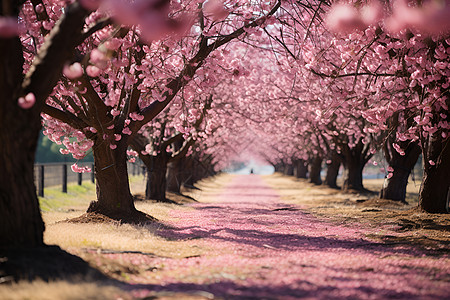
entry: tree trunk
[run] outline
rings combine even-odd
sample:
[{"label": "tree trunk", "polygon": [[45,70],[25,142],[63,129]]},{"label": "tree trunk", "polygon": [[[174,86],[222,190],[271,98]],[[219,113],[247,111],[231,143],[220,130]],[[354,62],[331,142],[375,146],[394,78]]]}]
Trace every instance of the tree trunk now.
[{"label": "tree trunk", "polygon": [[298,178],[302,178],[306,179],[307,177],[308,166],[306,161],[302,159],[298,159],[300,160],[296,160],[294,164],[294,176]]},{"label": "tree trunk", "polygon": [[199,177],[195,174],[199,172],[198,170],[199,168],[198,164],[195,164],[195,160],[193,156],[190,156],[185,159],[184,166],[186,174],[184,182],[184,184],[188,186],[193,187],[196,182],[196,178]]},{"label": "tree trunk", "polygon": [[284,174],[288,176],[293,176],[294,174],[294,167],[292,163],[286,165],[284,170]]},{"label": "tree trunk", "polygon": [[183,165],[183,159],[177,159],[177,160],[170,162],[167,167],[166,179],[167,183],[167,191],[168,191],[176,193],[181,193],[181,186],[183,182],[183,177],[184,177],[182,165]]},{"label": "tree trunk", "polygon": [[310,166],[309,164],[310,170],[309,169],[310,178],[310,182],[315,184],[318,185],[322,184],[321,174],[322,166],[321,167],[323,159],[323,158],[319,156],[315,156],[312,160]]},{"label": "tree trunk", "polygon": [[144,162],[146,165],[148,172],[147,182],[146,189],[146,199],[151,199],[156,200],[160,202],[166,202],[166,188],[167,184],[166,180],[166,176],[168,159],[166,154],[158,154],[157,156],[153,156],[150,160]]},{"label": "tree trunk", "polygon": [[285,173],[284,172],[284,164],[282,163],[278,163],[274,165],[274,168],[275,172]]},{"label": "tree trunk", "polygon": [[92,202],[88,208],[88,212],[93,212],[102,214],[110,217],[114,219],[119,219],[131,217],[137,213],[134,205],[134,201],[130,191],[127,168],[127,159],[126,155],[127,143],[125,140],[120,142],[116,149],[112,150],[109,146],[101,137],[97,137],[94,141],[93,151],[94,157],[94,163],[96,182],[97,201]]},{"label": "tree trunk", "polygon": [[[440,134],[436,134],[431,138],[429,138],[428,147],[423,150],[423,155],[424,173],[421,187],[419,195],[419,207],[424,210],[431,213],[449,213],[450,193],[450,138],[443,140]],[[433,161],[436,165],[430,165],[429,160]]]},{"label": "tree trunk", "polygon": [[419,147],[418,142],[411,142],[403,143],[404,148],[400,144],[406,155],[401,155],[392,147],[393,139],[387,139],[384,146],[384,154],[389,166],[394,169],[393,176],[385,179],[383,186],[380,192],[380,198],[403,202],[406,202],[406,189],[409,176],[416,163],[421,152],[421,148]]},{"label": "tree trunk", "polygon": [[44,225],[41,215],[34,180],[34,158],[41,126],[39,110],[35,106],[29,109],[21,109],[17,102],[22,74],[23,57],[19,38],[0,40],[0,89],[2,93],[0,100],[0,247],[34,247],[43,245],[43,237]]},{"label": "tree trunk", "polygon": [[342,188],[343,191],[355,190],[362,191],[364,190],[363,181],[363,170],[365,165],[368,161],[373,155],[369,150],[370,148],[370,144],[365,144],[360,140],[352,149],[346,144],[341,144],[340,146],[343,159],[342,162],[344,166],[344,182]]},{"label": "tree trunk", "polygon": [[326,177],[324,183],[326,185],[332,188],[338,188],[337,183],[337,178],[338,176],[341,163],[341,159],[338,154],[334,151],[331,155],[331,160],[330,164],[327,164],[327,170]]},{"label": "tree trunk", "polygon": [[344,178],[344,182],[342,188],[343,191],[356,190],[360,191],[364,190],[363,183],[363,175],[362,175],[365,163],[361,163],[358,158],[351,158],[351,160],[346,160],[344,172],[343,176]]}]

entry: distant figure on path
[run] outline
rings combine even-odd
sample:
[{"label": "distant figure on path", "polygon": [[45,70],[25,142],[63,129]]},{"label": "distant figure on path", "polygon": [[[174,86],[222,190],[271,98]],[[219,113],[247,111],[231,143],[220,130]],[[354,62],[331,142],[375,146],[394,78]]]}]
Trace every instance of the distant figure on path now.
[{"label": "distant figure on path", "polygon": [[253,168],[251,168],[250,173],[250,174],[254,174]]}]

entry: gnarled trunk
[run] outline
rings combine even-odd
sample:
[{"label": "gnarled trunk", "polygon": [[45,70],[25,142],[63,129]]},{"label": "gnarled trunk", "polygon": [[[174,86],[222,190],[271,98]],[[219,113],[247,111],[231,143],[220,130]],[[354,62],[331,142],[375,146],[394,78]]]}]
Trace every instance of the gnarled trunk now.
[{"label": "gnarled trunk", "polygon": [[307,178],[308,166],[307,162],[305,160],[301,159],[294,161],[294,176],[298,178],[302,178],[306,179]]},{"label": "gnarled trunk", "polygon": [[365,165],[368,161],[373,155],[370,151],[370,144],[364,144],[361,139],[358,143],[351,148],[346,144],[341,144],[340,147],[342,152],[343,158],[342,162],[344,166],[344,175],[343,173],[344,180],[342,188],[343,191],[353,190],[364,191],[363,180],[363,170]]},{"label": "gnarled trunk", "polygon": [[416,163],[421,152],[421,148],[419,147],[418,142],[410,142],[399,145],[404,149],[405,155],[400,155],[392,146],[393,141],[392,138],[388,138],[384,146],[384,154],[389,166],[393,168],[394,170],[391,177],[385,179],[383,186],[380,192],[380,198],[403,202],[406,202],[406,190],[409,176]]},{"label": "gnarled trunk", "polygon": [[156,156],[152,156],[147,160],[144,161],[145,165],[146,165],[148,174],[145,195],[145,199],[151,199],[163,202],[167,202],[166,195],[166,176],[168,160],[168,155],[161,153]]},{"label": "gnarled trunk", "polygon": [[34,247],[43,245],[43,237],[44,225],[41,215],[34,180],[34,159],[39,133],[41,127],[39,110],[35,106],[29,109],[21,109],[17,102],[22,74],[23,57],[19,37],[0,41],[0,87],[1,91],[0,102],[0,247]]},{"label": "gnarled trunk", "polygon": [[284,174],[288,176],[293,176],[294,174],[294,167],[292,163],[288,164],[287,164],[284,169]]},{"label": "gnarled trunk", "polygon": [[[428,148],[423,149],[423,155],[424,173],[419,196],[419,207],[427,212],[436,213],[449,213],[450,193],[450,138],[443,140],[440,134],[436,134],[428,140]],[[435,165],[430,165],[429,160],[433,161]]]},{"label": "gnarled trunk", "polygon": [[184,178],[183,170],[182,165],[183,167],[183,159],[179,159],[169,163],[167,167],[166,179],[167,183],[167,191],[173,192],[176,193],[180,193],[181,191],[181,186],[183,182],[183,176]]},{"label": "gnarled trunk", "polygon": [[351,190],[356,190],[360,191],[364,189],[363,184],[363,171],[365,163],[361,162],[358,157],[349,157],[349,159],[346,158],[345,164],[344,175],[343,173],[344,180],[342,190],[346,191]]},{"label": "gnarled trunk", "polygon": [[341,159],[338,154],[334,151],[333,151],[330,158],[331,162],[327,164],[327,170],[326,177],[324,183],[326,185],[332,188],[338,188],[337,183],[337,178],[338,176],[341,163]]},{"label": "gnarled trunk", "polygon": [[88,208],[88,212],[93,212],[105,215],[115,219],[119,219],[134,215],[137,211],[134,205],[134,201],[130,191],[127,167],[127,162],[126,151],[127,145],[126,140],[119,144],[115,150],[110,149],[109,144],[104,141],[100,136],[94,142],[93,150],[94,158],[94,165],[96,181],[96,185],[97,201],[92,202]]},{"label": "gnarled trunk", "polygon": [[310,182],[315,184],[318,185],[322,184],[321,174],[323,157],[317,155],[312,159],[310,164],[309,167],[310,167],[309,174],[309,180]]}]

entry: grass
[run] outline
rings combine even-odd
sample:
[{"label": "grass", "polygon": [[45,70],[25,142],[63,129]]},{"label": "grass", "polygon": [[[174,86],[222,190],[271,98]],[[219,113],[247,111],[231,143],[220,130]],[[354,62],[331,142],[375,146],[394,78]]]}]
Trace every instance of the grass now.
[{"label": "grass", "polygon": [[95,184],[89,182],[85,182],[80,186],[76,184],[69,184],[67,188],[67,193],[63,193],[60,186],[55,187],[51,187],[44,189],[44,197],[39,197],[40,206],[42,212],[48,212],[52,211],[59,210],[72,206],[88,205],[90,201],[95,200]]},{"label": "grass", "polygon": [[[149,224],[142,226],[123,224],[76,224],[64,222],[65,220],[74,218],[83,214],[91,201],[95,200],[95,184],[84,181],[82,187],[76,184],[68,185],[68,193],[62,193],[60,187],[53,187],[45,189],[43,198],[39,198],[43,217],[46,227],[44,234],[44,240],[46,244],[54,244],[75,255],[79,255],[86,249],[106,249],[116,251],[139,251],[160,256],[178,258],[198,255],[203,251],[196,247],[180,247],[177,241],[168,241],[158,236],[156,232],[161,225],[160,223]],[[181,209],[190,209],[172,204],[157,203],[146,201],[138,201],[134,203],[136,208],[160,220],[170,220],[169,210],[174,208]],[[143,175],[130,177],[130,186],[133,194],[145,192],[145,179]]]},{"label": "grass", "polygon": [[[95,184],[89,181],[84,181],[81,186],[75,183],[67,185],[67,193],[63,193],[61,186],[57,186],[49,187],[44,189],[44,197],[39,197],[40,206],[42,212],[46,212],[72,209],[75,207],[83,207],[87,208],[90,202],[96,199]],[[130,186],[133,193],[142,192],[145,186],[145,179],[143,175],[138,176],[130,176]]]}]

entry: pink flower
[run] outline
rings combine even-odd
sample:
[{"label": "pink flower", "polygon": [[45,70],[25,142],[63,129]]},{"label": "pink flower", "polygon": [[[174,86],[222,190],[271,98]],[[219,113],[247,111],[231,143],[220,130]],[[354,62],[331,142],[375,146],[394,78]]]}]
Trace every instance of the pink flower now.
[{"label": "pink flower", "polygon": [[118,0],[108,0],[106,4],[117,22],[126,26],[133,26],[140,25],[141,33],[142,38],[148,42],[159,39],[172,33],[177,30],[186,29],[181,27],[179,22],[175,22],[167,17],[170,10],[169,1],[149,0],[137,0],[133,2]]},{"label": "pink flower", "polygon": [[389,174],[385,177],[388,179],[392,178],[393,177],[393,173],[387,173]]},{"label": "pink flower", "polygon": [[115,149],[117,148],[117,145],[113,144],[110,144],[110,149],[114,150]]},{"label": "pink flower", "polygon": [[127,127],[125,127],[122,131],[123,134],[130,135],[132,134],[132,131]]},{"label": "pink flower", "polygon": [[87,167],[88,166],[82,167],[78,166],[75,162],[72,166],[71,164],[71,170],[76,173],[81,173],[90,172],[92,171],[91,168]]},{"label": "pink flower", "polygon": [[23,109],[28,109],[34,106],[36,99],[33,93],[29,93],[24,97],[20,97],[18,100],[18,105]]},{"label": "pink flower", "polygon": [[59,150],[60,153],[65,155],[70,153],[71,152],[67,149],[61,148]]},{"label": "pink flower", "polygon": [[91,65],[90,65],[86,67],[86,72],[88,76],[93,77],[98,77],[101,73],[101,69],[98,68],[98,67]]},{"label": "pink flower", "polygon": [[436,163],[432,160],[430,160],[428,161],[431,166],[434,166],[435,164]]},{"label": "pink flower", "polygon": [[229,13],[225,8],[222,2],[218,0],[208,0],[203,3],[203,11],[205,15],[205,16],[209,17],[215,21],[217,21],[225,19],[229,14]]},{"label": "pink flower", "polygon": [[336,3],[338,4],[333,5],[328,13],[325,18],[326,25],[328,26],[330,30],[337,32],[348,33],[353,31],[356,29],[362,29],[366,27],[362,21],[359,14],[357,9],[353,5],[341,3]]},{"label": "pink flower", "polygon": [[83,69],[80,63],[77,62],[71,65],[66,64],[63,69],[63,73],[67,78],[71,79],[75,79],[81,77],[83,74]]},{"label": "pink flower", "polygon": [[114,134],[115,140],[118,141],[121,139],[121,135],[119,134]]}]

